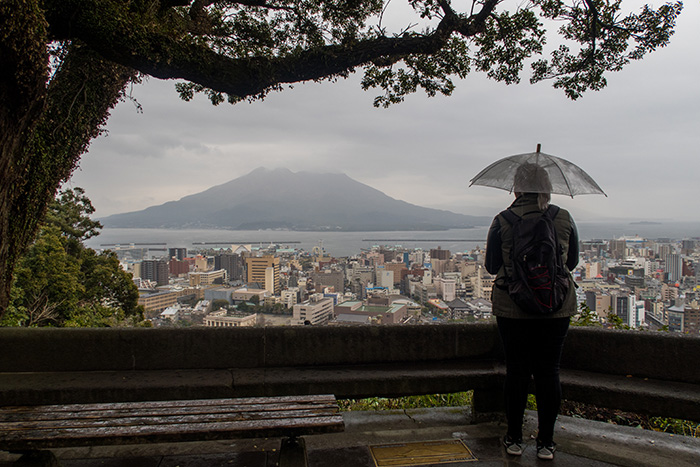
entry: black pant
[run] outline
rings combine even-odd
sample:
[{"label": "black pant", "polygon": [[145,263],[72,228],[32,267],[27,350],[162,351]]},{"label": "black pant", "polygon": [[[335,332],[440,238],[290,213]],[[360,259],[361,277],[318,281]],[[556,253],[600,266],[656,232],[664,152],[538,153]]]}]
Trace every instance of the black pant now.
[{"label": "black pant", "polygon": [[561,394],[559,371],[562,349],[569,325],[569,318],[537,319],[514,319],[497,317],[497,321],[506,356],[506,372],[505,393],[506,414],[508,425],[508,435],[515,440],[521,440],[524,411],[526,406],[530,379],[534,375],[536,399],[538,411],[538,438],[544,443],[552,443],[555,422],[560,408]]}]

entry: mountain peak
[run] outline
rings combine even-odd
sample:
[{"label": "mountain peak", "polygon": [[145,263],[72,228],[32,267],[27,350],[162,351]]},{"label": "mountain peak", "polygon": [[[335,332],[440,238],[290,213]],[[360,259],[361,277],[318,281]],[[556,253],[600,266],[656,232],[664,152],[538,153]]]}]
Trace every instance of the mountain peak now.
[{"label": "mountain peak", "polygon": [[294,174],[290,169],[281,167],[270,169],[261,166],[255,169],[248,174],[243,176],[261,175],[272,174]]},{"label": "mountain peak", "polygon": [[342,173],[293,172],[287,168],[270,169],[261,166],[248,174],[184,198],[140,211],[115,215],[102,219],[103,225],[111,227],[160,228],[223,228],[237,230],[277,228],[296,230],[438,230],[467,227],[488,223],[490,219],[463,215],[445,211],[421,207],[394,199],[371,187],[356,181]]}]

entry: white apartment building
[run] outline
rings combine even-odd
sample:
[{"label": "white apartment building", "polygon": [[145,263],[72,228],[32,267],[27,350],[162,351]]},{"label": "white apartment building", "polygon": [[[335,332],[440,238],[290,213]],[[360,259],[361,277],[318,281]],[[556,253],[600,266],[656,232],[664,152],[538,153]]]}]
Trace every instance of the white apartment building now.
[{"label": "white apartment building", "polygon": [[633,329],[637,329],[645,325],[645,316],[644,301],[637,301],[635,294],[620,294],[615,299],[615,314],[621,318],[624,324]]},{"label": "white apartment building", "polygon": [[387,270],[383,268],[378,268],[376,273],[377,279],[377,287],[384,287],[389,290],[393,290],[394,286],[394,272],[390,270]]},{"label": "white apartment building", "polygon": [[485,298],[483,289],[483,285],[481,273],[480,272],[470,277],[469,280],[471,284],[473,293],[473,298],[478,299]]},{"label": "white apartment building", "polygon": [[632,316],[632,319],[634,323],[634,328],[638,328],[642,327],[646,325],[646,321],[645,310],[643,301],[636,301],[634,307],[634,312]]},{"label": "white apartment building", "polygon": [[418,250],[410,253],[409,254],[409,263],[412,264],[418,264],[422,266],[425,262],[426,257],[426,253],[423,251]]},{"label": "white apartment building", "polygon": [[300,289],[297,287],[292,287],[281,291],[281,302],[288,308],[293,308],[298,302],[298,298]]},{"label": "white apartment building", "polygon": [[434,280],[438,296],[442,298],[445,302],[449,302],[453,301],[456,297],[456,280],[452,279],[448,279],[443,277],[439,277]]},{"label": "white apartment building", "polygon": [[334,308],[334,302],[333,298],[326,298],[321,294],[313,294],[308,301],[294,305],[292,323],[294,325],[303,325],[308,321],[311,325],[324,324],[330,320],[333,314]]},{"label": "white apartment building", "polygon": [[443,273],[442,277],[446,279],[454,280],[457,285],[458,286],[462,285],[462,277],[461,272],[445,272],[447,273]]},{"label": "white apartment building", "polygon": [[160,317],[163,319],[169,319],[174,322],[178,320],[181,309],[180,304],[176,304],[167,308],[161,312]]},{"label": "white apartment building", "polygon": [[585,273],[585,277],[590,279],[591,278],[595,278],[599,275],[602,274],[601,265],[599,262],[584,262]]},{"label": "white apartment building", "polygon": [[428,286],[432,285],[433,279],[433,273],[431,269],[428,269],[424,271],[423,279],[422,281],[423,285]]}]

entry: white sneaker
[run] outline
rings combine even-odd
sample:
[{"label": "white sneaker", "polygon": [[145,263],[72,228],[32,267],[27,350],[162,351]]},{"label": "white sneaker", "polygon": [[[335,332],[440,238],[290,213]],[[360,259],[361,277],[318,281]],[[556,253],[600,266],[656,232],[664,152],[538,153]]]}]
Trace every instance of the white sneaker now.
[{"label": "white sneaker", "polygon": [[515,441],[511,439],[507,434],[503,439],[503,444],[505,447],[508,454],[516,456],[521,456],[523,452],[522,441]]},{"label": "white sneaker", "polygon": [[554,453],[556,450],[556,445],[553,441],[551,444],[544,445],[546,444],[541,443],[539,439],[537,441],[537,458],[545,460],[552,460],[554,457]]}]

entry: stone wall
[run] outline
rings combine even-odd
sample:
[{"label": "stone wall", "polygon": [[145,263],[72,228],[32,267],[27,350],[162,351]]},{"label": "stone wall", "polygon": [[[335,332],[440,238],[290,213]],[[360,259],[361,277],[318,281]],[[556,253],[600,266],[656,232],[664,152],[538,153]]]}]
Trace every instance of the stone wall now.
[{"label": "stone wall", "polygon": [[501,347],[494,325],[450,325],[445,326],[302,327],[230,328],[162,328],[158,329],[124,328],[103,329],[11,328],[0,328],[0,341],[8,351],[0,353],[0,371],[78,371],[241,368],[330,365],[342,365],[395,362],[421,362],[473,358],[494,359]]},{"label": "stone wall", "polygon": [[[0,405],[259,396],[332,393],[341,398],[414,395],[474,390],[474,411],[484,413],[500,411],[504,370],[500,341],[495,324],[457,324],[427,326],[270,327],[266,328],[58,329],[0,328]],[[595,328],[571,327],[565,346],[561,371],[564,397],[570,400],[653,415],[700,420],[700,338],[660,332],[612,331]]]}]

